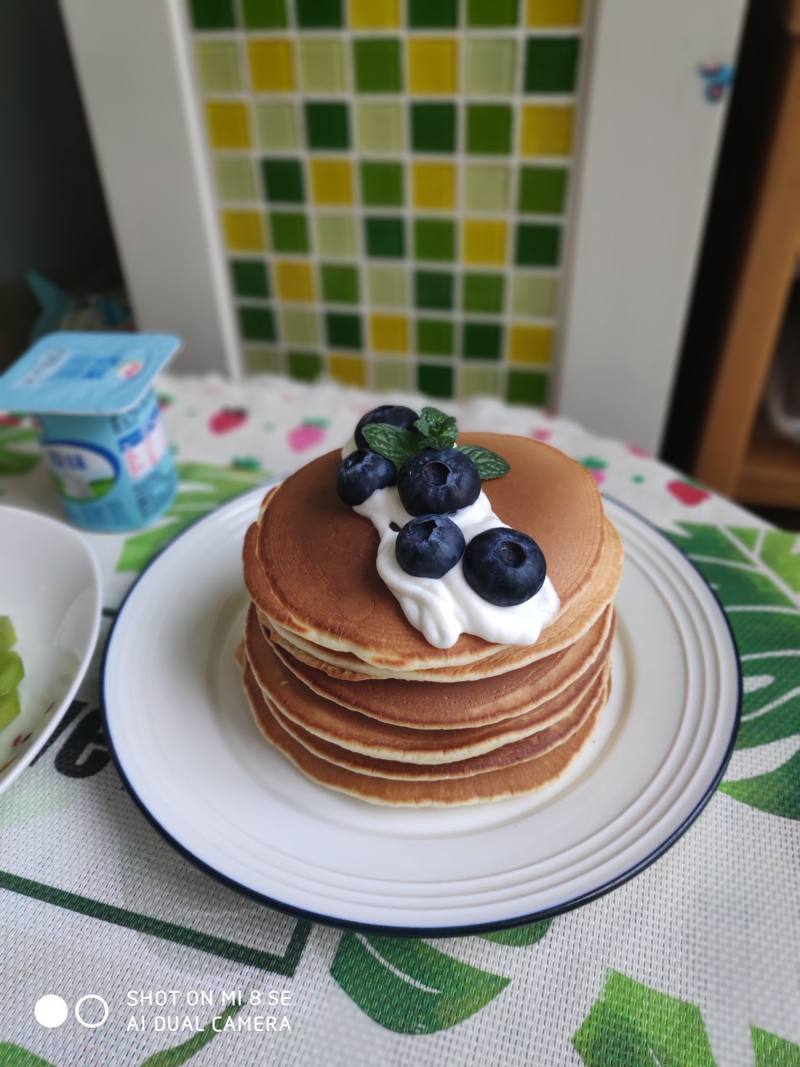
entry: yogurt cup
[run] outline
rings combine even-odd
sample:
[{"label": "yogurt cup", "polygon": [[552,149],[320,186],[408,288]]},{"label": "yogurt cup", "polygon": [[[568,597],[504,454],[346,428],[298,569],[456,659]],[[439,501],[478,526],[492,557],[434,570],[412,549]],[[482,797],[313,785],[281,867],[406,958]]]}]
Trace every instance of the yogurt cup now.
[{"label": "yogurt cup", "polygon": [[119,532],[139,529],[157,518],[170,504],[177,489],[177,476],[152,381],[177,350],[182,342],[172,334],[55,332],[41,339],[0,378],[0,409],[35,414],[41,428],[41,441],[66,514],[76,526],[99,532]]}]

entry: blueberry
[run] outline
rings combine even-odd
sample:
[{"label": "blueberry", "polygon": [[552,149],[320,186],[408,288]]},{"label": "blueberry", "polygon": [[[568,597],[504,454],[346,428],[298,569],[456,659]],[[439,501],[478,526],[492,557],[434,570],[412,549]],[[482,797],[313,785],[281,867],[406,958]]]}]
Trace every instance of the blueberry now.
[{"label": "blueberry", "polygon": [[510,606],[522,603],[535,595],[543,585],[546,575],[546,560],[538,544],[525,533],[505,527],[497,527],[480,533],[471,540],[465,551],[463,569],[466,580],[473,590],[484,599],[499,606]]},{"label": "blueberry", "polygon": [[398,535],[395,548],[397,561],[404,571],[414,576],[430,578],[440,578],[452,568],[462,557],[466,545],[462,530],[450,519],[441,515],[429,514],[414,518],[405,525]]},{"label": "blueberry", "polygon": [[351,506],[359,505],[369,498],[375,490],[396,484],[396,470],[391,461],[377,453],[362,449],[351,452],[343,459],[338,470],[336,488],[340,499]]},{"label": "blueberry", "polygon": [[357,447],[361,449],[368,449],[369,445],[362,432],[363,427],[368,424],[383,423],[409,430],[418,417],[418,413],[408,407],[396,405],[382,405],[370,411],[361,418],[357,424],[354,436]]},{"label": "blueberry", "polygon": [[479,496],[481,488],[481,479],[474,462],[464,453],[454,448],[439,450],[425,449],[411,457],[401,468],[398,477],[398,489],[401,500],[407,512],[412,515],[437,514],[452,512],[472,504]]}]

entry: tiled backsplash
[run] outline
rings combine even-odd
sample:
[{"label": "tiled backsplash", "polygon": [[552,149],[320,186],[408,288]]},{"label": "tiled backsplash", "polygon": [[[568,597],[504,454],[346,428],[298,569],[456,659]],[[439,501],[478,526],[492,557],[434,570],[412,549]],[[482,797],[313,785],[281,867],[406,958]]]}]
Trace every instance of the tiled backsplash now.
[{"label": "tiled backsplash", "polygon": [[349,383],[387,389],[417,388],[436,397],[486,393],[535,404],[545,401],[555,339],[573,135],[581,28],[582,0],[238,0],[190,0],[194,54],[245,366],[250,371],[284,371],[303,380],[326,374]]}]

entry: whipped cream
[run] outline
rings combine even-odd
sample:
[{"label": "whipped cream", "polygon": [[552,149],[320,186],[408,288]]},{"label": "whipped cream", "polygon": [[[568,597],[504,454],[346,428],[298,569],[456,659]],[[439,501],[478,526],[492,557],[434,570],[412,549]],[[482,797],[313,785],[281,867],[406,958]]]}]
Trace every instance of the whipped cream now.
[{"label": "whipped cream", "polygon": [[[369,519],[379,534],[380,542],[376,561],[379,575],[397,599],[407,619],[436,648],[450,648],[463,632],[472,634],[494,644],[528,645],[536,642],[542,629],[554,620],[560,610],[560,601],[548,576],[537,594],[520,604],[512,606],[497,606],[483,599],[466,583],[461,560],[441,578],[416,577],[404,572],[396,558],[395,545],[398,532],[412,517],[403,506],[395,486],[377,490],[363,503],[352,508],[355,512]],[[482,490],[475,503],[448,515],[462,530],[467,544],[478,534],[490,528],[507,527],[492,510],[488,497]]]}]

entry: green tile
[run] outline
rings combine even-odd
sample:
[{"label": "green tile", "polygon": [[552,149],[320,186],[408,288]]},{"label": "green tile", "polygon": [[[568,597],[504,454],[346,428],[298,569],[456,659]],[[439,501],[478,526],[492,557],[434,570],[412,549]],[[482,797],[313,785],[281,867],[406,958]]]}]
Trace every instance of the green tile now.
[{"label": "green tile", "polygon": [[242,14],[244,25],[249,28],[283,28],[287,26],[287,18],[284,0],[242,0]]},{"label": "green tile", "polygon": [[406,306],[408,302],[408,282],[406,270],[402,267],[387,267],[369,266],[366,271],[367,294],[369,302],[374,305],[393,307],[398,306]]},{"label": "green tile", "polygon": [[420,103],[411,105],[411,136],[413,151],[418,152],[450,153],[455,151],[456,133],[456,112],[455,105],[450,103]]},{"label": "green tile", "polygon": [[464,198],[467,210],[478,212],[504,212],[510,208],[511,170],[507,164],[486,164],[470,163],[465,166]]},{"label": "green tile", "polygon": [[322,358],[318,353],[310,352],[289,352],[288,357],[288,370],[290,378],[306,381],[313,381],[319,377],[322,371]]},{"label": "green tile", "polygon": [[459,395],[463,397],[482,396],[497,396],[501,391],[501,371],[493,367],[472,366],[466,365],[461,368],[459,379]]},{"label": "green tile", "polygon": [[455,259],[455,225],[451,220],[414,219],[414,255],[417,259],[443,261],[449,261]]},{"label": "green tile", "polygon": [[246,372],[250,374],[261,373],[279,373],[283,370],[281,354],[278,350],[269,347],[257,345],[244,346],[243,351]]},{"label": "green tile", "polygon": [[465,311],[499,313],[503,311],[504,275],[494,274],[468,273],[463,276],[462,304]]},{"label": "green tile", "polygon": [[284,306],[280,312],[280,318],[281,340],[285,343],[302,346],[316,346],[319,342],[319,322],[316,312],[307,309]]},{"label": "green tile", "polygon": [[257,340],[274,341],[276,336],[275,329],[274,315],[271,308],[239,306],[238,310],[240,331],[243,338],[249,340]]},{"label": "green tile", "polygon": [[371,39],[359,38],[353,41],[355,79],[357,92],[400,92],[402,88],[400,40],[382,37]]},{"label": "green tile", "polygon": [[430,355],[449,356],[453,354],[454,348],[454,329],[452,321],[439,319],[417,319],[416,337],[418,353]]},{"label": "green tile", "polygon": [[467,106],[465,123],[466,129],[465,139],[467,152],[475,154],[484,154],[507,155],[511,150],[512,111],[510,106],[489,104],[472,104]]},{"label": "green tile", "polygon": [[415,303],[418,308],[433,309],[450,309],[453,305],[453,275],[445,272],[437,272],[417,271],[415,275]]},{"label": "green tile", "polygon": [[267,198],[274,202],[303,202],[305,198],[301,164],[298,160],[280,159],[267,159],[262,161],[262,169]]},{"label": "green tile", "polygon": [[237,296],[268,298],[270,294],[269,284],[265,262],[254,260],[232,260],[230,265],[233,289]]},{"label": "green tile", "polygon": [[555,278],[538,275],[532,275],[516,272],[513,279],[512,288],[512,313],[516,316],[554,316],[557,309],[557,282]]},{"label": "green tile", "polygon": [[298,148],[301,142],[297,112],[295,104],[290,102],[263,102],[255,101],[254,106],[256,137],[259,147],[274,150]]},{"label": "green tile", "polygon": [[255,163],[248,157],[236,157],[216,155],[213,158],[213,166],[218,196],[223,200],[233,200],[254,201],[260,199],[256,177]]},{"label": "green tile", "polygon": [[568,93],[573,91],[575,87],[579,47],[579,37],[530,37],[526,43],[525,80],[525,92],[550,93]]},{"label": "green tile", "polygon": [[316,249],[319,254],[339,258],[353,258],[357,253],[357,231],[354,216],[323,213],[317,213],[315,217],[316,237]]},{"label": "green tile", "polygon": [[546,402],[548,390],[548,376],[540,373],[515,370],[509,370],[507,375],[506,392],[506,400],[511,403],[518,403],[532,405],[541,405]]},{"label": "green tile", "polygon": [[240,91],[242,84],[238,44],[234,41],[198,40],[195,44],[195,56],[199,82],[203,91],[210,94]]},{"label": "green tile", "polygon": [[320,103],[305,103],[306,132],[309,147],[315,149],[347,149],[350,143],[347,107],[344,103]]},{"label": "green tile", "polygon": [[502,347],[502,329],[499,323],[489,323],[467,322],[463,324],[462,345],[462,353],[465,359],[500,359]]},{"label": "green tile", "polygon": [[365,221],[365,240],[367,255],[371,257],[388,258],[399,258],[405,254],[405,248],[403,222],[402,218],[389,218],[367,217]]},{"label": "green tile", "polygon": [[191,0],[191,17],[194,28],[199,30],[214,29],[226,29],[235,27],[235,18],[233,8],[233,0]]},{"label": "green tile", "polygon": [[453,394],[453,371],[451,367],[442,365],[433,365],[419,364],[417,368],[417,388],[423,393],[429,396],[441,398],[450,398]]},{"label": "green tile", "polygon": [[307,38],[300,36],[298,43],[299,68],[300,76],[300,88],[307,93],[345,92],[347,88],[345,49],[343,41],[338,38]]},{"label": "green tile", "polygon": [[486,95],[513,95],[516,83],[516,42],[512,39],[468,38],[466,48],[466,91],[479,96]]},{"label": "green tile", "polygon": [[567,172],[564,168],[552,167],[522,167],[520,174],[518,210],[522,212],[539,213],[560,213],[564,210],[567,182]]},{"label": "green tile", "polygon": [[342,25],[342,9],[341,0],[296,0],[297,24],[300,29],[324,27],[338,27]]},{"label": "green tile", "polygon": [[467,0],[467,23],[471,26],[487,27],[500,26],[512,26],[517,24],[517,0]]},{"label": "green tile", "polygon": [[273,213],[269,215],[273,250],[279,252],[309,252],[309,244],[306,219],[305,215],[297,213]]},{"label": "green tile", "polygon": [[393,206],[402,206],[404,202],[403,173],[403,166],[399,163],[361,162],[361,195],[363,203],[374,206],[388,205]]},{"label": "green tile", "polygon": [[411,367],[407,361],[401,360],[393,360],[391,361],[375,361],[372,366],[372,379],[373,385],[376,390],[386,391],[390,390],[399,391],[406,391],[411,388],[410,376]]},{"label": "green tile", "polygon": [[517,226],[516,237],[515,263],[520,266],[552,266],[558,264],[561,232],[560,227],[549,225],[521,224]]},{"label": "green tile", "polygon": [[404,150],[405,140],[403,108],[400,103],[376,102],[358,102],[356,106],[356,126],[359,151],[377,153],[400,152]]},{"label": "green tile", "polygon": [[408,24],[411,29],[426,28],[448,28],[457,26],[457,0],[408,0]]},{"label": "green tile", "polygon": [[321,286],[324,300],[333,303],[357,303],[359,299],[357,270],[351,266],[328,264],[324,264],[320,266]]},{"label": "green tile", "polygon": [[325,317],[326,325],[327,342],[330,346],[354,349],[360,349],[362,345],[361,319],[357,315],[328,312]]}]

